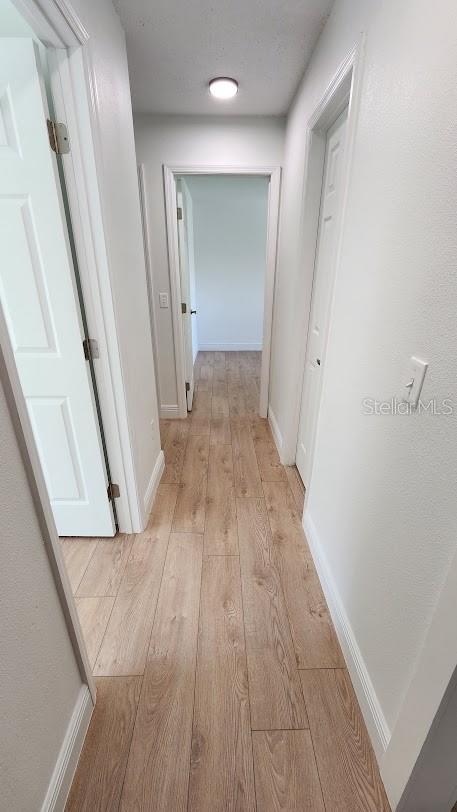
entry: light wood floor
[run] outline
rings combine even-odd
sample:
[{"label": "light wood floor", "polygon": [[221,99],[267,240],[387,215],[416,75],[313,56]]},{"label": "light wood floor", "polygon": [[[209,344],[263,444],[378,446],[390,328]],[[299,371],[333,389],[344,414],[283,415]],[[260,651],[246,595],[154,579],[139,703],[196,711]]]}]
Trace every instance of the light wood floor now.
[{"label": "light wood floor", "polygon": [[185,420],[162,421],[162,441],[167,464],[147,529],[139,535],[111,540],[63,539],[62,546],[98,687],[98,700],[67,805],[68,812],[263,812],[374,812],[390,810],[380,776],[301,526],[304,492],[296,470],[281,467],[267,422],[256,416],[259,392],[260,354],[256,353],[199,353],[196,365],[197,384],[192,416]]}]

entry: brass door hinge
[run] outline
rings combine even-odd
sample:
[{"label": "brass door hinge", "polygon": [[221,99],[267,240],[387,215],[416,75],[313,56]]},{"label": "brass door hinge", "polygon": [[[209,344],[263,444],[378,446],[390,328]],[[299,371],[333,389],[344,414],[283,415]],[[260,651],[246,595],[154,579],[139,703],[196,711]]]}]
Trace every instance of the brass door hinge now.
[{"label": "brass door hinge", "polygon": [[183,218],[183,212],[182,207],[177,207],[177,218],[178,220],[182,220]]},{"label": "brass door hinge", "polygon": [[109,483],[107,488],[107,492],[108,500],[112,501],[116,498],[120,498],[120,492],[119,485],[116,483]]},{"label": "brass door hinge", "polygon": [[186,392],[190,391],[190,383],[188,382],[186,382],[185,385]]},{"label": "brass door hinge", "polygon": [[88,338],[83,340],[83,344],[84,356],[87,361],[93,360],[99,357],[99,353],[98,344],[96,340]]},{"label": "brass door hinge", "polygon": [[66,126],[62,123],[55,122],[47,118],[47,126],[50,145],[54,152],[59,155],[68,154],[70,151],[70,144]]},{"label": "brass door hinge", "polygon": [[187,304],[182,302],[181,305],[181,310],[182,314],[186,314],[187,312]]}]

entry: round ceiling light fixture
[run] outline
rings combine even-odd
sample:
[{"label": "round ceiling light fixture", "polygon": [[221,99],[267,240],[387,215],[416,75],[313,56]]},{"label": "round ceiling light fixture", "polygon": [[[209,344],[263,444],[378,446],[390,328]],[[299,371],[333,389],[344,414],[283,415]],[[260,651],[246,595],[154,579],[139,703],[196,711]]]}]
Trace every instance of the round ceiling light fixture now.
[{"label": "round ceiling light fixture", "polygon": [[220,100],[226,100],[234,97],[238,91],[238,82],[232,78],[226,77],[218,77],[213,79],[209,83],[209,89],[212,96]]}]

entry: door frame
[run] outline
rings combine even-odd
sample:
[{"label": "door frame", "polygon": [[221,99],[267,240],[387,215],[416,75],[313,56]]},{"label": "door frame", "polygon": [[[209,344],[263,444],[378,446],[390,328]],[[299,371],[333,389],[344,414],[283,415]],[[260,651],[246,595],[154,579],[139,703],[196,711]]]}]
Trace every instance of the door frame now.
[{"label": "door frame", "polygon": [[144,525],[143,508],[137,491],[133,457],[133,451],[120,353],[117,336],[116,313],[107,258],[108,254],[105,237],[103,188],[97,181],[102,152],[98,116],[96,87],[89,48],[90,34],[67,0],[13,0],[14,5],[31,26],[37,37],[48,48],[51,88],[56,118],[67,125],[72,151],[62,159],[62,163],[87,319],[91,336],[97,340],[100,354],[95,363],[98,391],[112,479],[120,486],[120,497],[115,500],[120,532],[139,532]]},{"label": "door frame", "polygon": [[63,559],[43,473],[27,408],[20,381],[3,307],[0,302],[0,376],[5,392],[9,410],[41,530],[43,542],[50,565],[74,653],[83,683],[88,686],[94,706],[96,699],[96,688],[90,665],[73,595]]},{"label": "door frame", "polygon": [[[182,212],[182,218],[177,222],[178,234],[181,297],[181,301],[187,302],[188,312],[188,329],[190,333],[190,347],[188,343],[189,334],[186,335],[183,319],[181,323],[183,328],[183,356],[186,386],[186,407],[188,412],[192,410],[195,389],[194,364],[193,329],[195,322],[192,318],[192,307],[196,306],[196,302],[192,301],[191,284],[191,267],[193,271],[195,282],[195,262],[194,252],[191,253],[191,245],[189,237],[192,233],[192,248],[193,246],[193,206],[188,187],[184,179],[180,177],[177,181],[177,203]],[[182,262],[183,254],[185,254],[187,262],[187,279],[183,286],[183,279],[186,275],[182,273]],[[192,404],[189,410],[189,400]]]},{"label": "door frame", "polygon": [[[344,130],[341,180],[344,184],[344,166],[349,97],[342,97],[342,109],[337,108],[336,116],[326,128],[324,136],[324,150],[320,195],[319,215],[316,233],[316,243],[307,334],[300,403],[300,408],[295,457],[295,463],[304,485],[305,489],[309,489],[321,397],[323,372],[325,364],[333,290],[337,265],[336,250],[338,246],[339,229],[342,217],[341,204],[345,185],[337,194],[335,217],[335,257],[323,268],[320,262],[323,248],[321,240],[324,208],[325,188],[329,157],[329,140],[336,124],[344,117]],[[321,375],[315,373],[314,382],[308,377],[311,363],[308,354],[315,316],[313,309],[317,288],[321,290],[328,284],[328,304],[321,312],[321,324],[319,329],[323,343],[318,353],[321,357],[323,364]],[[305,411],[311,418],[307,428],[302,422]],[[305,459],[299,452],[299,446],[306,447]],[[313,397],[315,397],[315,410],[313,419]],[[309,444],[303,441],[309,438]]]},{"label": "door frame", "polygon": [[[348,111],[339,222],[337,228],[337,246],[332,270],[330,306],[326,342],[329,334],[333,305],[335,277],[340,260],[346,209],[362,83],[365,34],[361,34],[359,40],[347,55],[334,74],[320,99],[312,111],[306,125],[305,164],[301,221],[301,232],[303,236],[301,247],[300,265],[301,269],[313,269],[306,286],[303,316],[297,330],[296,381],[294,390],[292,419],[284,434],[282,457],[283,464],[295,464],[298,439],[303,384],[315,265],[327,133],[329,128],[347,105]],[[321,393],[325,380],[325,371],[324,367],[321,382]],[[319,414],[318,406],[315,438],[317,433]]]},{"label": "door frame", "polygon": [[263,323],[263,338],[259,406],[259,416],[266,418],[268,413],[271,344],[279,214],[281,171],[280,166],[221,166],[169,165],[163,164],[168,252],[176,375],[178,410],[177,417],[183,418],[187,416],[185,385],[184,346],[181,313],[181,293],[177,217],[176,218],[177,200],[176,179],[182,175],[247,175],[269,178],[266,251],[266,262]]},{"label": "door frame", "polygon": [[[114,301],[112,296],[103,225],[103,195],[97,180],[97,169],[101,162],[101,139],[98,122],[95,82],[88,45],[90,35],[67,0],[12,0],[18,11],[27,20],[38,39],[49,48],[58,50],[58,71],[50,69],[56,114],[68,125],[72,149],[67,157],[65,178],[89,326],[98,340],[100,351],[98,384],[112,472],[121,488],[121,497],[117,502],[120,530],[131,533],[142,529],[142,512],[136,488],[120,356],[117,338]],[[84,684],[88,686],[94,706],[96,699],[96,689],[74,600],[65,567],[40,461],[18,374],[3,310],[0,305],[0,376],[5,389],[18,443],[33,496],[46,550],[75,657]]]},{"label": "door frame", "polygon": [[140,201],[140,207],[142,222],[142,229],[145,258],[146,278],[148,297],[148,301],[151,325],[151,331],[156,387],[159,407],[161,403],[158,358],[157,323],[155,311],[155,294],[153,280],[151,249],[151,237],[149,223],[150,222],[148,208],[147,183],[145,167],[144,163],[139,163],[137,167]]}]

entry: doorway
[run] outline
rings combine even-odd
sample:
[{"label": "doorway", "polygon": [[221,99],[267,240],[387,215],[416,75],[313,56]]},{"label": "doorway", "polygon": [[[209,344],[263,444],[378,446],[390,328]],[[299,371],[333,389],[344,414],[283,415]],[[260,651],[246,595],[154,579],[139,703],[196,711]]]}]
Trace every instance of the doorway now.
[{"label": "doorway", "polygon": [[[194,365],[199,353],[250,353],[257,361],[259,377],[263,337],[263,319],[266,267],[266,236],[268,205],[268,178],[227,175],[183,176],[177,179],[179,253],[186,382],[188,412],[192,411],[194,380]],[[260,405],[258,388],[256,411]]]},{"label": "doorway", "polygon": [[[148,509],[137,489],[119,344],[105,233],[103,227],[103,188],[100,178],[100,124],[90,96],[97,75],[87,50],[92,37],[69,5],[52,0],[11,2],[3,0],[0,16],[0,230],[0,371],[40,526],[40,535],[49,560],[78,668],[95,704],[94,663],[113,603],[111,574],[116,571],[118,580],[130,552],[134,532],[143,530]],[[116,538],[96,411],[102,412],[114,483],[120,485],[117,509],[121,533]],[[59,149],[59,156],[51,149],[55,128],[48,132],[47,119],[67,125],[70,151]],[[98,341],[89,348],[90,360],[85,359],[83,341],[87,336]],[[99,395],[97,404],[91,378],[96,371]],[[72,522],[65,526],[59,522],[58,510]],[[90,487],[98,476],[98,498]],[[92,522],[82,525],[84,507]],[[65,129],[56,127],[65,147]],[[62,456],[69,467],[60,475]],[[51,373],[54,365],[60,377],[56,383]],[[86,318],[79,306],[84,295]],[[58,533],[76,537],[59,540]],[[100,514],[89,514],[93,504]],[[94,525],[101,516],[105,524]]]},{"label": "doorway", "polygon": [[322,372],[324,367],[333,283],[342,197],[345,142],[348,111],[347,105],[327,131],[324,161],[320,208],[310,314],[302,391],[300,416],[296,455],[296,465],[306,490],[309,486],[322,380]]},{"label": "doorway", "polygon": [[107,455],[93,365],[94,346],[88,342],[81,287],[77,274],[76,255],[71,249],[72,237],[55,150],[65,152],[68,141],[63,128],[53,132],[45,88],[50,92],[46,51],[35,39],[23,37],[2,39],[0,62],[2,97],[2,139],[0,185],[1,227],[0,298],[22,389],[26,402],[57,531],[62,536],[112,536],[116,531],[116,513],[108,494]]},{"label": "doorway", "polygon": [[[303,206],[301,216],[302,239],[301,260],[303,275],[301,295],[302,319],[297,331],[295,362],[291,357],[291,362],[295,367],[295,384],[289,422],[284,431],[281,458],[284,464],[300,466],[300,476],[309,488],[311,481],[315,434],[317,430],[321,388],[325,375],[325,354],[330,323],[334,281],[338,265],[344,228],[345,210],[348,192],[362,83],[363,39],[352,49],[338,68],[324,93],[311,113],[306,126],[305,173],[303,188]],[[332,240],[325,239],[325,245],[331,253],[331,261],[324,262],[328,270],[327,280],[320,294],[317,284],[318,249],[321,232],[324,174],[329,163],[326,159],[329,137],[339,118],[343,127],[344,149],[336,148],[335,177],[339,187],[339,194],[332,195],[337,204],[338,217],[331,216]],[[312,308],[322,324],[315,324],[314,343],[309,342],[312,320]],[[308,385],[315,371],[316,384],[315,391]],[[323,302],[322,310],[318,312],[319,299]],[[305,402],[308,397],[311,401],[309,407]],[[314,360],[314,369],[309,368]],[[305,376],[305,363],[308,368]]]},{"label": "doorway", "polygon": [[267,417],[272,315],[279,199],[280,168],[266,168],[170,167],[164,166],[166,206],[176,363],[179,417],[185,417],[193,407],[194,367],[198,351],[213,353],[256,352],[259,371],[259,394],[255,411],[262,417]]}]

